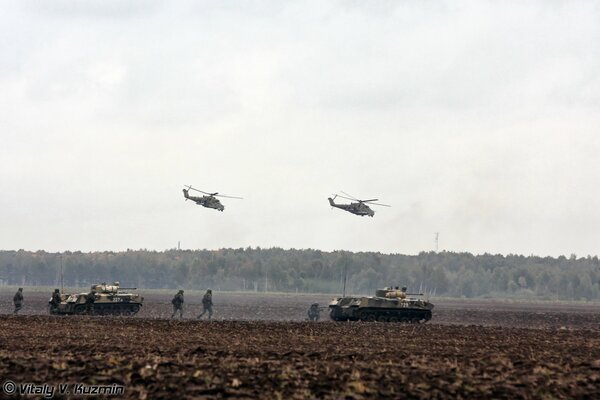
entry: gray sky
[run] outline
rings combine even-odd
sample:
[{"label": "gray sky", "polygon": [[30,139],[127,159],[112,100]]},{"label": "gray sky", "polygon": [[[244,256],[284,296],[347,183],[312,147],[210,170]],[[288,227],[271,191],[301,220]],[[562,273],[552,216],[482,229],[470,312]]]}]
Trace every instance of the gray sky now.
[{"label": "gray sky", "polygon": [[[307,1],[40,1],[0,1],[0,248],[56,251],[146,249],[186,248],[265,247],[340,249],[414,254],[434,247],[434,232],[440,231],[440,250],[548,255],[599,254],[600,224],[600,3],[589,1]],[[363,199],[376,197],[393,208],[376,208],[375,218],[361,217],[330,208],[326,198],[341,189]],[[226,200],[223,214],[182,200],[183,184],[246,198],[242,200]]]}]

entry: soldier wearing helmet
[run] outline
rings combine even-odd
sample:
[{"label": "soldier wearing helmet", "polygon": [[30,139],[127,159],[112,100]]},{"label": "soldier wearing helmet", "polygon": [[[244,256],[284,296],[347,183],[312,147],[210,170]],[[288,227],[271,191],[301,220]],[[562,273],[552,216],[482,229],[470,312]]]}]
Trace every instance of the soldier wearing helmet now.
[{"label": "soldier wearing helmet", "polygon": [[320,309],[318,303],[313,303],[310,307],[308,311],[308,316],[309,320],[314,321],[318,321],[320,318],[321,307]]},{"label": "soldier wearing helmet", "polygon": [[52,311],[53,311],[57,310],[59,305],[61,301],[61,298],[60,293],[58,288],[56,288],[52,294],[50,302],[51,310]]},{"label": "soldier wearing helmet", "polygon": [[212,317],[213,312],[212,308],[213,304],[212,299],[212,290],[208,289],[203,297],[202,301],[203,307],[203,312],[196,318],[200,319],[207,311],[209,321]]},{"label": "soldier wearing helmet", "polygon": [[23,288],[18,288],[18,290],[15,294],[13,298],[14,308],[14,314],[17,314],[21,309],[23,305],[24,299],[22,292],[23,292]]},{"label": "soldier wearing helmet", "polygon": [[94,303],[96,299],[96,291],[93,287],[90,292],[86,295],[85,306],[86,304],[86,313],[91,315],[94,311]]},{"label": "soldier wearing helmet", "polygon": [[184,294],[184,290],[179,290],[172,300],[173,310],[173,312],[171,318],[174,318],[177,312],[179,311],[180,317],[181,320],[183,317],[183,312]]}]

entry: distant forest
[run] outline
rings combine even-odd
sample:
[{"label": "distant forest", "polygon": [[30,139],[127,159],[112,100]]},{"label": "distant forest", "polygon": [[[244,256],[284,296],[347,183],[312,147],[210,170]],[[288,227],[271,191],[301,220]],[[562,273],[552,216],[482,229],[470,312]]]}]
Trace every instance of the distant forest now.
[{"label": "distant forest", "polygon": [[548,257],[437,252],[423,252],[417,255],[385,254],[369,252],[356,253],[343,251],[326,252],[312,249],[301,250],[274,248],[241,248],[214,250],[169,250],[165,251],[129,250],[122,252],[76,252],[50,253],[43,251],[0,251],[0,285],[47,286],[59,287],[62,263],[65,287],[87,287],[93,283],[119,281],[124,286],[134,286],[139,288],[204,289],[209,287],[218,290],[341,293],[345,274],[347,294],[372,294],[376,288],[387,286],[407,286],[410,291],[420,291],[439,296],[458,297],[501,297],[564,300],[600,300],[600,262],[596,256],[579,257]]}]

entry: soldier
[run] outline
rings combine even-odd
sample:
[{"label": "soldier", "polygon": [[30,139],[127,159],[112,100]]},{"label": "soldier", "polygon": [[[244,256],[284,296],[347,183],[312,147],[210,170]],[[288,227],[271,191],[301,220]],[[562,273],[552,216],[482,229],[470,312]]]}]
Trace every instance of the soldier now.
[{"label": "soldier", "polygon": [[308,316],[309,320],[314,321],[318,321],[320,318],[320,314],[321,310],[319,307],[318,303],[313,303],[310,307],[308,311]]},{"label": "soldier", "polygon": [[85,300],[86,308],[86,313],[88,314],[92,314],[94,310],[94,303],[96,299],[96,292],[93,288],[86,296],[86,302]]},{"label": "soldier", "polygon": [[178,310],[180,314],[180,319],[184,318],[183,317],[183,311],[184,295],[184,291],[182,290],[178,290],[180,291],[176,294],[172,300],[173,309],[173,313],[171,317],[172,318],[174,318],[177,312]]},{"label": "soldier", "polygon": [[22,292],[23,292],[23,288],[18,288],[18,290],[14,296],[13,298],[14,308],[14,314],[16,314],[21,310],[23,303],[24,300]]},{"label": "soldier", "polygon": [[52,311],[56,311],[58,308],[61,301],[61,298],[60,293],[58,288],[56,288],[52,294],[51,301],[50,300],[51,309]]},{"label": "soldier", "polygon": [[208,319],[210,320],[212,316],[213,312],[212,308],[213,304],[212,299],[212,293],[211,289],[208,289],[203,297],[202,301],[203,307],[203,312],[196,318],[200,319],[208,310]]}]

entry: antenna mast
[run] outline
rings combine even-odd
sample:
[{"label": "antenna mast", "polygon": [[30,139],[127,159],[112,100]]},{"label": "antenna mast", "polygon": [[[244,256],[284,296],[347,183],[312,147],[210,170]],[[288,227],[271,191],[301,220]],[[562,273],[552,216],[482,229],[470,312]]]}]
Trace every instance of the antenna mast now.
[{"label": "antenna mast", "polygon": [[346,290],[347,272],[347,264],[345,261],[344,265],[343,276],[343,297],[347,296],[346,295]]},{"label": "antenna mast", "polygon": [[63,287],[63,256],[61,253],[60,257],[61,263],[61,272],[60,276],[61,280],[61,295],[64,292]]},{"label": "antenna mast", "polygon": [[265,294],[268,290],[268,265],[265,269]]},{"label": "antenna mast", "polygon": [[438,252],[439,238],[439,232],[435,232],[435,250],[436,254]]}]

